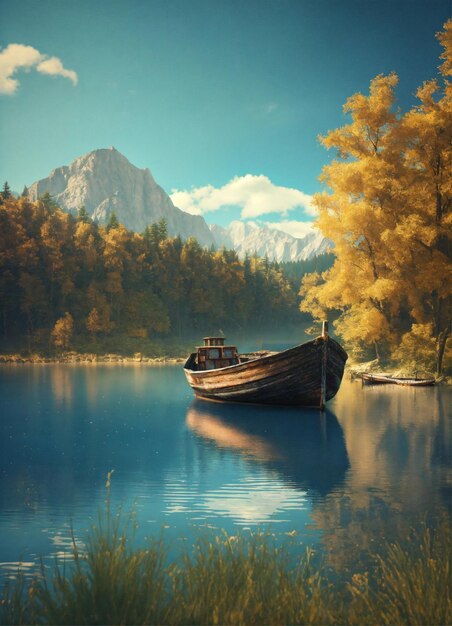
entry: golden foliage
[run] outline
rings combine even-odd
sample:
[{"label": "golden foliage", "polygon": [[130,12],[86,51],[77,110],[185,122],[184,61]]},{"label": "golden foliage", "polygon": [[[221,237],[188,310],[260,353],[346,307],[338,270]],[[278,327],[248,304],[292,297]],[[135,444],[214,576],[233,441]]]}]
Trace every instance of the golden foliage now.
[{"label": "golden foliage", "polygon": [[[335,326],[339,334],[352,346],[373,343],[377,352],[403,358],[403,350],[416,325],[431,329],[430,341],[437,349],[437,367],[440,372],[442,356],[450,331],[451,244],[450,240],[452,184],[452,96],[448,82],[426,81],[417,92],[419,103],[404,115],[394,110],[397,75],[377,76],[371,83],[369,95],[355,94],[347,100],[344,110],[352,118],[350,123],[329,133],[320,139],[326,148],[335,148],[339,157],[323,168],[321,179],[330,190],[315,196],[314,202],[318,210],[318,226],[326,237],[334,241],[336,258],[334,266],[321,276],[305,277],[300,291],[303,298],[301,309],[320,319],[329,309],[342,312]],[[438,37],[444,47],[443,79],[451,71],[451,20]]]},{"label": "golden foliage", "polygon": [[72,316],[70,313],[66,312],[64,316],[57,320],[52,331],[52,336],[55,346],[63,348],[68,348],[70,344],[74,329],[74,321]]},{"label": "golden foliage", "polygon": [[101,308],[93,307],[90,312],[87,318],[86,323],[86,327],[89,332],[95,335],[100,332],[103,333],[107,333],[111,331],[114,326],[110,320],[110,307],[106,302]]},{"label": "golden foliage", "polygon": [[[85,210],[76,218],[58,209],[48,196],[34,203],[23,197],[18,200],[12,197],[4,200],[0,207],[0,316],[3,331],[0,338],[27,336],[29,349],[36,338],[46,336],[41,343],[47,347],[51,338],[55,346],[63,347],[85,341],[87,334],[93,337],[114,334],[140,336],[174,333],[210,332],[221,327],[243,328],[249,325],[270,324],[292,319],[297,315],[294,291],[275,264],[259,259],[240,260],[234,251],[223,250],[219,252],[205,250],[194,239],[186,241],[168,236],[164,220],[152,225],[141,235],[129,231],[120,224],[104,228],[89,220]],[[68,333],[67,314],[73,317],[73,329]]]}]

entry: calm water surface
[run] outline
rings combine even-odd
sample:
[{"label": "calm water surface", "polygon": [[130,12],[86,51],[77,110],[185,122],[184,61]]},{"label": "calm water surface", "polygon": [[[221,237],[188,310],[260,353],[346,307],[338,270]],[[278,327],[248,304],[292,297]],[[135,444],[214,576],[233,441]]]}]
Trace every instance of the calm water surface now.
[{"label": "calm water surface", "polygon": [[165,532],[174,549],[201,529],[266,529],[285,539],[291,536],[295,546],[313,545],[335,569],[345,572],[382,540],[406,536],[406,527],[426,521],[430,524],[451,507],[451,389],[443,388],[362,387],[360,382],[345,381],[324,415],[312,410],[216,404],[194,400],[180,367],[120,366],[99,365],[77,366],[56,364],[45,366],[3,366],[0,371],[0,573],[4,578],[16,570],[19,559],[31,574],[42,556],[45,563],[69,557],[71,522],[77,539],[82,538],[104,504],[106,472],[113,469],[112,503],[136,508],[139,527],[136,541]]}]

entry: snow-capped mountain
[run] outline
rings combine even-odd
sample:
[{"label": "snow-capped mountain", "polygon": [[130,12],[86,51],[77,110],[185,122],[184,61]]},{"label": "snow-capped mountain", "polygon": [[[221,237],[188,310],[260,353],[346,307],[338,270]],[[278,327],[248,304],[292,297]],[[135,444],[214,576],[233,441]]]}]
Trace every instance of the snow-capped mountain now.
[{"label": "snow-capped mountain", "polygon": [[29,187],[29,198],[35,200],[46,192],[50,193],[62,209],[74,212],[84,205],[90,217],[104,224],[108,221],[113,210],[116,214],[118,221],[134,231],[141,232],[149,225],[163,217],[167,220],[168,231],[171,236],[179,235],[183,238],[194,237],[204,246],[214,245],[214,239],[203,217],[189,214],[174,206],[168,195],[155,181],[149,169],[140,169],[131,164],[126,157],[113,148],[95,150],[78,158],[69,165],[60,167],[52,171],[48,177],[34,183]]},{"label": "snow-capped mountain", "polygon": [[268,256],[268,258],[279,262],[307,260],[326,252],[332,247],[332,243],[324,237],[320,231],[314,228],[302,238],[296,238],[289,234],[267,226],[258,225],[253,222],[245,223],[237,220],[232,222],[227,228],[216,225],[209,225],[217,247],[233,248],[242,259],[246,254],[251,255],[255,253],[260,257]]},{"label": "snow-capped mountain", "polygon": [[112,212],[116,213],[119,222],[134,231],[141,232],[152,223],[165,218],[170,236],[180,235],[184,239],[195,237],[202,246],[209,247],[213,245],[219,248],[223,246],[236,250],[240,257],[256,253],[278,262],[310,259],[328,250],[332,244],[315,228],[300,239],[287,233],[251,222],[234,221],[226,228],[216,225],[208,226],[203,217],[190,214],[176,207],[168,195],[155,181],[149,169],[140,169],[131,164],[126,157],[113,148],[95,150],[74,160],[70,165],[59,167],[51,172],[49,176],[32,184],[29,188],[29,198],[34,201],[48,191],[61,208],[74,213],[83,206],[91,217],[102,224],[107,223]]}]

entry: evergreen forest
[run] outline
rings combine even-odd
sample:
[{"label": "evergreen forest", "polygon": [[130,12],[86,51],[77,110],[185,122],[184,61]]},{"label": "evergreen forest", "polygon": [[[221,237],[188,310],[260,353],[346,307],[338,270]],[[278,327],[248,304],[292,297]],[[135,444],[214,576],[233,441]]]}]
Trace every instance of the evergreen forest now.
[{"label": "evergreen forest", "polygon": [[48,194],[34,204],[25,196],[15,199],[6,187],[0,197],[0,303],[1,352],[20,349],[30,351],[80,349],[140,350],[148,339],[180,341],[210,333],[264,329],[303,319],[297,307],[297,292],[275,263],[254,256],[241,261],[233,250],[204,250],[194,238],[183,242],[180,237],[169,238],[164,220],[151,225],[140,235],[118,223],[114,213],[106,227],[100,226],[89,218],[83,207],[76,217],[59,209]]}]

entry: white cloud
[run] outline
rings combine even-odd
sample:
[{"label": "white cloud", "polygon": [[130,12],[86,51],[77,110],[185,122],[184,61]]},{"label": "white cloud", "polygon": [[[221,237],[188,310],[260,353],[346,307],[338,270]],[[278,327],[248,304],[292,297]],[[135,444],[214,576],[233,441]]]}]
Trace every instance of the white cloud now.
[{"label": "white cloud", "polygon": [[61,76],[70,79],[75,86],[78,81],[78,77],[75,71],[66,69],[59,58],[47,56],[31,46],[20,44],[10,44],[0,52],[0,94],[12,95],[15,94],[19,86],[19,82],[15,75],[17,71],[22,70],[29,71],[34,67],[41,73],[53,76]]},{"label": "white cloud", "polygon": [[297,238],[303,238],[308,234],[317,231],[312,222],[305,222],[293,220],[283,220],[277,223],[269,222],[265,222],[265,225],[270,228],[276,229],[289,234]]},{"label": "white cloud", "polygon": [[202,215],[201,208],[197,204],[195,194],[201,190],[206,190],[210,187],[204,187],[202,188],[195,189],[190,192],[188,191],[183,191],[173,190],[170,197],[174,205],[184,211],[193,215]]},{"label": "white cloud", "polygon": [[42,55],[34,47],[17,44],[11,44],[0,52],[0,93],[14,94],[18,86],[18,81],[11,76],[20,68],[28,69],[36,64],[42,59]]},{"label": "white cloud", "polygon": [[41,62],[37,67],[37,71],[41,73],[50,75],[55,76],[59,75],[63,77],[68,78],[72,82],[74,86],[78,84],[78,77],[75,71],[71,70],[65,69],[60,59],[56,57],[52,57]]},{"label": "white cloud", "polygon": [[254,175],[249,174],[240,177],[236,177],[220,188],[209,185],[186,191],[173,190],[171,197],[174,204],[186,212],[196,215],[201,215],[208,212],[215,211],[227,206],[237,206],[242,209],[241,214],[242,218],[256,218],[265,214],[278,213],[285,214],[296,208],[301,208],[309,215],[316,215],[315,210],[312,204],[312,197],[297,189],[274,185],[269,178],[263,175]]}]

